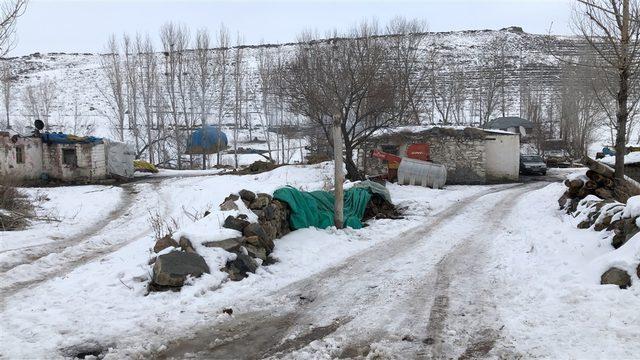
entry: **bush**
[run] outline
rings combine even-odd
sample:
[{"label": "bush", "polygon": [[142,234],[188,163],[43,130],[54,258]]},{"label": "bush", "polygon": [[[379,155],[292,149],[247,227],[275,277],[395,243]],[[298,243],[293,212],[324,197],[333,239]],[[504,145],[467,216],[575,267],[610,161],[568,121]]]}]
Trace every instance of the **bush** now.
[{"label": "bush", "polygon": [[23,228],[28,224],[28,220],[33,217],[33,207],[27,196],[23,194],[14,187],[8,184],[0,184],[0,231],[5,231],[18,230]]}]

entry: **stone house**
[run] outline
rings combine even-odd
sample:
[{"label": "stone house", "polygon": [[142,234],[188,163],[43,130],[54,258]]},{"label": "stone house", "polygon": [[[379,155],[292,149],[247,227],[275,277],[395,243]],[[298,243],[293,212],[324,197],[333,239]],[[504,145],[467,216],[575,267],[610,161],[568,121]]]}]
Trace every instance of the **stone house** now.
[{"label": "stone house", "polygon": [[33,182],[45,180],[54,180],[66,182],[93,182],[113,178],[133,178],[133,164],[134,154],[126,144],[93,137],[79,137],[62,134],[35,134],[31,136],[22,136],[4,131],[0,133],[0,177],[21,182]]},{"label": "stone house", "polygon": [[[430,161],[444,165],[447,169],[447,184],[477,184],[518,181],[519,175],[520,138],[518,134],[496,130],[467,127],[404,127],[385,130],[375,134],[368,145],[369,149],[379,148],[383,151],[406,157],[408,146],[412,144],[429,144]],[[381,160],[367,156],[363,156],[359,164],[366,174],[375,176],[386,172],[386,163]]]}]

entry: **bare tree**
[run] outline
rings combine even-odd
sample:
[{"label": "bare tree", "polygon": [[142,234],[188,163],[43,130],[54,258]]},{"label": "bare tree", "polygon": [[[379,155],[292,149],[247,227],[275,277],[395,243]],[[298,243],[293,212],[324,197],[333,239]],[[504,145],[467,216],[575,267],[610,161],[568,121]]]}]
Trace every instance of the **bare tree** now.
[{"label": "bare tree", "polygon": [[564,64],[561,75],[562,79],[562,88],[560,93],[561,109],[561,138],[565,140],[570,154],[575,157],[580,157],[587,154],[588,146],[593,142],[595,130],[602,124],[604,116],[594,94],[602,91],[602,85],[594,74],[595,69],[578,65]]},{"label": "bare tree", "polygon": [[11,108],[11,104],[13,97],[13,84],[14,78],[11,69],[11,65],[9,61],[5,60],[3,63],[0,75],[0,85],[2,92],[2,97],[6,120],[6,128],[11,130],[10,114]]},{"label": "bare tree", "polygon": [[8,52],[12,50],[15,44],[15,35],[17,19],[26,11],[27,0],[4,0],[0,5],[0,56],[5,56]]},{"label": "bare tree", "polygon": [[139,158],[146,150],[150,162],[155,163],[156,156],[155,152],[156,146],[160,139],[161,130],[158,124],[154,120],[155,116],[156,98],[156,89],[158,85],[157,60],[152,41],[148,36],[144,37],[138,36],[136,38],[135,51],[139,57],[137,69],[138,73],[139,85],[138,90],[142,108],[141,115],[143,120],[146,138],[145,139],[145,145],[140,149],[137,155]]},{"label": "bare tree", "polygon": [[[287,68],[287,94],[290,99],[290,106],[293,112],[307,117],[317,126],[322,128],[328,141],[332,142],[332,124],[338,117],[344,142],[345,163],[348,178],[353,180],[361,177],[353,157],[354,151],[365,143],[375,131],[405,121],[411,114],[412,97],[405,91],[408,80],[400,72],[396,71],[397,58],[393,56],[384,37],[380,37],[376,24],[364,23],[355,28],[345,37],[334,33],[333,37],[323,42],[317,42],[308,34],[303,38]],[[396,36],[415,36],[415,34],[399,34]]]},{"label": "bare tree", "polygon": [[186,52],[188,44],[189,34],[186,27],[169,22],[163,25],[161,29],[161,38],[165,61],[164,81],[163,83],[164,87],[163,91],[167,99],[168,111],[172,121],[173,133],[176,151],[177,160],[177,168],[182,169],[182,154],[184,150],[184,143],[183,139],[184,133],[181,129],[181,121],[187,122],[186,103],[186,92],[185,76],[184,72],[186,64]]},{"label": "bare tree", "polygon": [[[229,60],[229,55],[230,37],[228,31],[224,25],[221,25],[218,37],[218,55],[216,60],[219,72],[219,85],[218,108],[218,127],[221,131],[225,114],[225,108],[227,100],[227,75],[228,73],[227,64]],[[221,164],[221,153],[222,141],[221,137],[218,137],[217,165]]]},{"label": "bare tree", "polygon": [[107,102],[111,113],[108,117],[112,124],[113,132],[119,141],[124,142],[125,136],[125,117],[127,104],[125,90],[126,75],[123,66],[118,42],[113,34],[107,42],[106,50],[106,54],[100,57],[102,69],[107,80],[107,89],[98,86],[99,91]]},{"label": "bare tree", "polygon": [[[216,77],[218,73],[211,49],[211,45],[209,33],[206,29],[201,29],[196,34],[193,67],[193,75],[195,79],[198,106],[200,114],[200,120],[203,131],[203,143],[206,132],[205,128],[207,125],[207,116],[210,112],[213,105],[212,93],[214,88]],[[202,169],[207,169],[207,154],[203,151],[202,158]]]},{"label": "bare tree", "polygon": [[236,45],[233,66],[234,94],[234,105],[233,109],[234,121],[233,135],[234,147],[234,160],[235,168],[238,168],[239,164],[238,159],[238,131],[241,126],[244,97],[243,98],[244,74],[245,70],[243,60],[243,50],[241,46],[242,38],[238,33],[237,38],[237,47]]},{"label": "bare tree", "polygon": [[[638,2],[634,0],[579,0],[579,5],[575,10],[575,29],[582,36],[597,55],[594,61],[599,69],[616,79],[615,86],[609,92],[611,98],[615,100],[616,118],[615,127],[616,137],[615,178],[624,180],[624,159],[629,115],[636,102],[628,102],[631,89],[637,86],[637,71],[640,63],[638,53],[640,42],[640,11]],[[602,101],[604,105],[608,101]]]},{"label": "bare tree", "polygon": [[34,85],[28,85],[24,88],[22,100],[23,103],[28,112],[28,116],[37,119],[43,120],[45,126],[45,130],[51,130],[50,119],[52,110],[58,95],[58,89],[54,81],[48,78],[45,79]]}]

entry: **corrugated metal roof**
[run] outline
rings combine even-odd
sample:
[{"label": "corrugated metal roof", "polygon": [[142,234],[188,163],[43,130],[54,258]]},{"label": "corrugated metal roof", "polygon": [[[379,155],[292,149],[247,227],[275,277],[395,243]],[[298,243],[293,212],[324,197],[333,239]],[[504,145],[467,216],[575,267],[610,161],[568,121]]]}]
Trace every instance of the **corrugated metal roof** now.
[{"label": "corrugated metal roof", "polygon": [[512,127],[517,127],[521,126],[525,128],[525,129],[529,129],[533,128],[533,124],[530,121],[520,117],[500,117],[490,121],[484,126],[485,128],[500,129],[506,129]]}]

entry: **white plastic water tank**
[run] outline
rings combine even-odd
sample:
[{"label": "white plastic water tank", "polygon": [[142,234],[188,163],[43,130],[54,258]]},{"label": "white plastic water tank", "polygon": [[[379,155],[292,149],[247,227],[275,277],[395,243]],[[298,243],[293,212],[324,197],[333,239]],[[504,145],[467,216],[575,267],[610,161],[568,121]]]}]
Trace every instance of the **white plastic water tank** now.
[{"label": "white plastic water tank", "polygon": [[398,170],[398,184],[403,185],[414,185],[435,188],[441,188],[445,185],[447,172],[445,165],[436,164],[429,162],[407,158],[402,158]]}]

